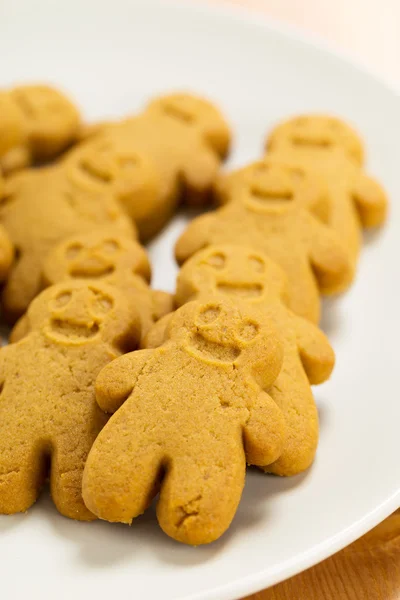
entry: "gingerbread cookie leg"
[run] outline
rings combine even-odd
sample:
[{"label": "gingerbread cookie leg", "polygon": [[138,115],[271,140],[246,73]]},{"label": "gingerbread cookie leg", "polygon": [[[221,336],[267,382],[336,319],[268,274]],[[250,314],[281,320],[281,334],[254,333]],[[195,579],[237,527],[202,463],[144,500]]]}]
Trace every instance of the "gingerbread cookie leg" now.
[{"label": "gingerbread cookie leg", "polygon": [[[36,444],[34,440],[29,441],[15,428],[7,428],[7,432],[2,432],[0,475],[0,514],[12,514],[28,510],[36,501],[46,476],[46,468],[45,451]],[[9,440],[8,445],[5,440]],[[6,424],[7,420],[3,419]]]},{"label": "gingerbread cookie leg", "polygon": [[371,228],[381,225],[385,220],[387,215],[388,201],[386,193],[382,186],[374,179],[361,172],[353,191],[353,199],[356,205],[361,222],[364,228]]},{"label": "gingerbread cookie leg", "polygon": [[212,212],[201,216],[192,221],[180,237],[175,246],[175,253],[176,259],[179,265],[183,264],[190,256],[199,250],[208,245],[208,228],[215,222],[215,216]]},{"label": "gingerbread cookie leg", "polygon": [[[229,526],[233,518],[240,500],[244,484],[246,463],[239,431],[236,436],[211,443],[209,436],[205,435],[202,441],[198,435],[195,441],[188,440],[185,453],[179,457],[174,457],[167,467],[167,474],[163,481],[159,501],[157,505],[157,515],[160,526],[168,535],[179,541],[193,545],[208,543],[220,537]],[[224,494],[220,494],[217,490],[224,490]]]},{"label": "gingerbread cookie leg", "polygon": [[136,419],[132,418],[123,406],[112,418],[113,430],[118,436],[118,449],[114,444],[110,444],[107,432],[100,433],[97,440],[88,457],[83,478],[83,496],[86,506],[100,518],[113,522],[131,523],[134,518],[143,513],[156,493],[163,457],[163,449],[152,440],[151,432],[147,436]]},{"label": "gingerbread cookie leg", "polygon": [[107,417],[97,408],[99,424],[96,429],[87,425],[74,424],[74,435],[61,437],[56,440],[56,447],[52,457],[50,485],[52,498],[59,512],[67,517],[78,520],[92,520],[96,518],[86,507],[82,498],[82,476],[86,460],[97,433],[105,424]]}]

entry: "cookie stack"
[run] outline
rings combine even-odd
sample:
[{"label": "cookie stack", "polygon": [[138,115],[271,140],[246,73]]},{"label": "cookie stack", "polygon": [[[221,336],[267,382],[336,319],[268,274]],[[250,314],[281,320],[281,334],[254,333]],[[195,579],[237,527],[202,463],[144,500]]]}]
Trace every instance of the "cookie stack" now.
[{"label": "cookie stack", "polygon": [[[219,167],[229,148],[230,131],[221,113],[209,102],[183,93],[154,99],[139,116],[91,127],[81,126],[77,109],[59,92],[43,86],[28,86],[0,94],[0,161],[5,177],[0,186],[0,278],[5,282],[2,295],[3,316],[13,325],[9,345],[0,350],[0,513],[10,514],[27,510],[35,501],[49,473],[52,497],[60,513],[71,518],[131,523],[159,493],[157,516],[162,529],[174,539],[193,545],[211,542],[224,533],[234,517],[245,481],[246,463],[280,476],[295,475],[312,465],[318,442],[318,415],[310,385],[326,381],[334,367],[334,352],[319,327],[321,294],[344,292],[354,278],[363,227],[379,226],[385,219],[387,202],[383,188],[363,171],[363,146],[355,131],[338,119],[313,115],[294,118],[277,127],[269,137],[266,157],[237,171],[220,175]],[[164,226],[182,201],[203,206],[213,198],[220,207],[194,220],[176,243],[176,258],[181,267],[174,296],[149,288],[151,271],[146,252],[137,240],[147,240]],[[48,162],[75,143],[58,161],[36,168],[38,163]]]}]

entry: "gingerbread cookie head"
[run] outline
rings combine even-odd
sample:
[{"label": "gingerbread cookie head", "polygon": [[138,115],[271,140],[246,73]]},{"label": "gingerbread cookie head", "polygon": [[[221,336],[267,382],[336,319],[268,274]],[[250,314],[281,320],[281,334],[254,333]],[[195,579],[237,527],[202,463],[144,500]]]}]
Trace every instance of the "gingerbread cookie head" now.
[{"label": "gingerbread cookie head", "polygon": [[51,158],[62,151],[75,139],[79,131],[80,121],[79,113],[70,100],[54,88],[44,85],[28,85],[17,87],[10,91],[10,96],[18,108],[25,128],[31,153],[34,160],[45,160]]},{"label": "gingerbread cookie head", "polygon": [[287,161],[276,160],[267,156],[265,159],[255,162],[244,168],[220,177],[215,187],[215,192],[219,203],[224,204],[231,202],[237,203],[251,213],[270,214],[281,214],[289,210],[303,208],[308,210],[325,222],[328,218],[330,207],[329,198],[321,181],[302,168]]},{"label": "gingerbread cookie head", "polygon": [[87,283],[83,281],[70,281],[57,284],[48,288],[39,295],[30,305],[27,314],[30,330],[41,331],[48,343],[64,347],[81,346],[93,343],[104,342],[122,351],[132,350],[136,346],[140,333],[139,319],[131,316],[136,314],[134,309],[120,292],[109,286],[99,283]]},{"label": "gingerbread cookie head", "polygon": [[147,106],[147,111],[162,114],[169,118],[174,119],[186,126],[197,130],[206,143],[213,148],[219,156],[224,157],[228,154],[230,142],[230,130],[224,118],[217,108],[205,99],[185,93],[176,93],[167,95],[153,101]]},{"label": "gingerbread cookie head", "polygon": [[137,275],[145,280],[150,281],[151,272],[149,260],[143,247],[135,241],[124,236],[112,232],[108,229],[97,229],[90,233],[69,237],[58,245],[49,255],[44,265],[44,280],[46,285],[52,285],[57,282],[67,279],[90,279],[110,284],[117,276],[126,277],[129,273]]},{"label": "gingerbread cookie head", "polygon": [[[272,325],[266,324],[261,312],[257,309],[228,299],[214,298],[205,301],[191,302],[181,307],[171,319],[167,327],[166,338],[179,345],[182,350],[203,364],[218,368],[243,368],[251,375],[256,377],[258,383],[265,389],[272,376],[274,380],[280,371],[282,357],[282,350],[280,344],[280,337]],[[265,369],[264,358],[267,347],[269,356],[271,341],[271,330],[276,337],[274,344],[274,358],[269,365],[268,373]],[[268,382],[262,378],[266,376]]]},{"label": "gingerbread cookie head", "polygon": [[268,140],[267,149],[272,152],[279,150],[290,150],[312,156],[314,153],[342,151],[357,164],[361,165],[363,161],[363,144],[356,131],[342,120],[331,116],[314,114],[308,114],[295,117],[280,124],[271,133]]},{"label": "gingerbread cookie head", "polygon": [[257,306],[267,302],[281,301],[287,303],[287,279],[282,269],[268,257],[250,247],[225,244],[212,246],[198,252],[187,261],[180,270],[177,281],[176,300],[179,306],[192,299],[202,296],[220,295]]},{"label": "gingerbread cookie head", "polygon": [[152,163],[144,154],[131,149],[131,144],[122,127],[117,125],[108,134],[97,136],[70,152],[64,162],[68,177],[73,184],[92,193],[102,190],[107,190],[113,193],[125,211],[136,223],[140,232],[144,227],[149,214],[157,200],[158,182]]}]

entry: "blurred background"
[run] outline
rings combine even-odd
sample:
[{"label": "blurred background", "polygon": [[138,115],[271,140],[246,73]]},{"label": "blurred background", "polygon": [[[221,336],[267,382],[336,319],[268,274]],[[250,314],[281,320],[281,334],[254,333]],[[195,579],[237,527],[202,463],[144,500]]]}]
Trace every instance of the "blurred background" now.
[{"label": "blurred background", "polygon": [[400,0],[203,0],[209,3],[235,5],[247,8],[254,11],[262,12],[274,19],[278,19],[301,28],[324,39],[331,44],[347,53],[382,77],[388,82],[394,84],[400,91]]}]

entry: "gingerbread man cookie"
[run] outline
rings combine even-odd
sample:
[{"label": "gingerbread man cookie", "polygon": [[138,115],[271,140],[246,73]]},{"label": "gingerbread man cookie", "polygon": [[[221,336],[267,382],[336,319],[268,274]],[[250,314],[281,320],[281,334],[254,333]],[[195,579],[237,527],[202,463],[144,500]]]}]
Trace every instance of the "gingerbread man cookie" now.
[{"label": "gingerbread man cookie", "polygon": [[139,321],[135,310],[117,290],[100,283],[88,283],[82,281],[61,283],[45,290],[31,304],[28,311],[31,330],[25,339],[0,349],[0,513],[9,514],[25,511],[36,501],[50,465],[50,487],[53,500],[59,512],[68,517],[81,520],[89,520],[94,518],[82,501],[81,490],[82,474],[87,455],[97,435],[107,421],[107,417],[95,402],[94,381],[101,368],[124,352],[135,347],[139,338]]},{"label": "gingerbread man cookie", "polygon": [[[151,272],[148,257],[143,247],[135,241],[124,236],[100,229],[90,233],[73,236],[66,239],[57,246],[48,256],[43,269],[44,285],[52,285],[58,282],[70,279],[84,279],[88,281],[99,281],[115,288],[129,298],[139,314],[141,325],[141,334],[143,338],[154,322],[173,310],[173,299],[169,293],[150,289],[149,284]],[[21,338],[29,328],[25,314],[14,328],[9,341],[14,342]]]},{"label": "gingerbread man cookie", "polygon": [[293,312],[317,323],[320,316],[320,293],[331,294],[342,290],[351,282],[352,270],[347,253],[336,234],[314,214],[324,214],[326,198],[317,185],[315,189],[308,186],[309,178],[299,169],[277,161],[262,160],[243,170],[243,175],[229,176],[226,186],[220,183],[219,187],[229,191],[230,197],[226,204],[213,213],[209,213],[199,217],[191,223],[176,244],[176,257],[180,264],[204,247],[224,243],[251,246],[257,251],[262,252],[281,266],[289,279],[289,305]]},{"label": "gingerbread man cookie", "polygon": [[[227,153],[230,140],[230,132],[222,116],[214,106],[205,100],[186,94],[172,94],[152,101],[142,114],[113,125],[109,124],[95,128],[95,133],[68,155],[67,162],[83,166],[91,180],[113,189],[129,215],[135,220],[142,240],[146,240],[159,231],[176,209],[182,198],[192,204],[202,204],[208,199],[222,159]],[[127,185],[128,178],[137,182],[132,194]],[[126,161],[126,153],[132,154],[130,160]]]},{"label": "gingerbread man cookie", "polygon": [[125,355],[101,371],[96,383],[96,394],[100,407],[107,412],[116,412],[97,439],[87,460],[83,481],[83,496],[88,509],[102,519],[127,523],[144,511],[160,487],[157,515],[160,525],[167,534],[179,541],[195,545],[207,543],[217,539],[228,527],[237,509],[245,479],[246,461],[258,465],[269,464],[279,457],[284,442],[285,428],[282,414],[267,392],[275,380],[281,367],[282,351],[279,339],[271,324],[253,309],[240,310],[229,300],[224,301],[192,302],[178,309],[168,325],[168,340],[160,348],[140,351]]},{"label": "gingerbread man cookie", "polygon": [[91,193],[70,180],[66,175],[65,169],[61,165],[38,170],[30,170],[19,173],[7,180],[3,196],[0,200],[0,220],[16,249],[16,260],[12,267],[2,295],[3,308],[8,321],[13,322],[24,313],[32,299],[38,294],[42,286],[42,273],[44,260],[55,245],[72,234],[90,231],[97,227],[109,227],[111,232],[117,231],[126,235],[135,235],[131,222],[110,193],[101,192]]},{"label": "gingerbread man cookie", "polygon": [[362,169],[363,155],[363,145],[356,132],[344,122],[336,118],[320,115],[303,115],[288,120],[275,128],[270,135],[267,144],[268,155],[290,160],[301,168],[313,173],[317,173],[326,185],[332,202],[331,214],[329,224],[337,232],[350,254],[355,267],[361,243],[361,227],[369,228],[380,225],[385,221],[387,210],[387,196],[382,186]]},{"label": "gingerbread man cookie", "polygon": [[[282,369],[268,392],[282,411],[286,422],[286,441],[280,457],[270,465],[265,465],[265,470],[280,475],[294,475],[308,468],[314,459],[318,441],[318,414],[310,386],[328,380],[334,365],[334,354],[325,335],[314,325],[291,312],[287,307],[287,280],[283,271],[272,261],[254,249],[233,245],[213,246],[199,252],[186,262],[179,273],[177,282],[176,301],[178,307],[191,300],[205,301],[215,297],[230,298],[240,306],[257,308],[275,326],[282,336],[284,353]],[[147,347],[158,347],[165,341],[167,328],[171,315],[167,315],[151,329],[143,344]]]},{"label": "gingerbread man cookie", "polygon": [[[2,152],[1,146],[4,141],[0,142],[0,165],[3,171],[7,173],[29,166],[34,163],[46,161],[55,157],[68,147],[77,138],[80,127],[80,117],[78,111],[68,98],[59,91],[46,85],[28,85],[16,87],[7,92],[3,92],[0,97],[0,134],[6,129],[7,153]],[[3,111],[2,96],[7,104]],[[10,138],[10,131],[14,133]]]}]

